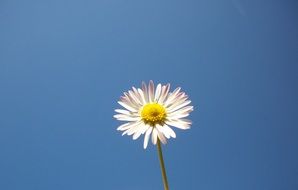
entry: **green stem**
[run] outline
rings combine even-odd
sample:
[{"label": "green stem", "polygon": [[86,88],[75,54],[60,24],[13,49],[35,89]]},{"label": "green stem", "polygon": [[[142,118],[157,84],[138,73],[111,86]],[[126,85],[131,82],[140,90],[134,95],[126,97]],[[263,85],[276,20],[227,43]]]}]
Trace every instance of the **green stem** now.
[{"label": "green stem", "polygon": [[164,190],[169,190],[169,189],[166,173],[165,166],[163,158],[162,150],[160,141],[161,140],[157,139],[157,145],[159,158],[160,164],[162,175],[163,182],[164,188]]}]

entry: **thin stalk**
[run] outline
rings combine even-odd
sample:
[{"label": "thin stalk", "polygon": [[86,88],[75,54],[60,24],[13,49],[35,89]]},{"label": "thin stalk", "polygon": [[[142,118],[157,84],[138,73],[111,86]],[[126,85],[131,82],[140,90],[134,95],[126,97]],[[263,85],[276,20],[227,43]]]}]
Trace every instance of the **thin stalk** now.
[{"label": "thin stalk", "polygon": [[165,166],[163,158],[162,150],[160,141],[161,140],[157,139],[157,145],[159,158],[161,170],[163,183],[164,187],[164,190],[169,190],[169,189],[166,173]]}]

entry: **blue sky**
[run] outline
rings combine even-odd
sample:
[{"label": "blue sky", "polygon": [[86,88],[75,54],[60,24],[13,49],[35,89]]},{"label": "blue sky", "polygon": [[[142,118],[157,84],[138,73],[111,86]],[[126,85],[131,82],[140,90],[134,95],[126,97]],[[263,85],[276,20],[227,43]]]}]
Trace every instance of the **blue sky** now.
[{"label": "blue sky", "polygon": [[123,92],[150,79],[163,83],[171,83],[172,89],[179,86],[188,94],[195,108],[190,117],[193,122],[191,130],[184,131],[176,129],[177,139],[169,141],[163,150],[171,189],[240,190],[294,190],[298,188],[298,129],[297,92],[298,51],[297,0],[257,0],[245,1],[241,0],[167,1],[102,0],[69,1],[65,0],[37,1],[0,0],[0,9],[0,189],[7,190],[86,190],[111,189],[132,190],[136,189],[149,190],[163,189],[156,148],[151,143],[145,151],[142,147],[143,138],[134,141],[115,130],[120,123],[113,119],[114,109],[119,107],[117,101]]}]

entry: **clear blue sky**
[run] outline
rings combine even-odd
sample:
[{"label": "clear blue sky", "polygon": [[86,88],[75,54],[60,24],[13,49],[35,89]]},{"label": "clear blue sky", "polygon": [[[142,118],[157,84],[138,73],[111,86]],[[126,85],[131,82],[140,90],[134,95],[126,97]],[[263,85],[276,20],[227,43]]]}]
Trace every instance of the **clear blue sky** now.
[{"label": "clear blue sky", "polygon": [[189,94],[195,108],[190,118],[194,121],[191,130],[186,131],[176,130],[177,139],[171,141],[163,148],[170,186],[174,190],[298,190],[298,112],[297,108],[298,86],[298,3],[294,0],[195,0],[191,1],[161,0],[83,0],[0,0],[0,190],[7,190],[152,190],[163,189],[156,148],[151,143],[145,151],[142,147],[143,138],[133,141],[115,130],[120,123],[113,119],[114,109],[118,108],[117,101],[120,95],[132,86],[139,86],[142,81],[170,82],[173,88],[180,86]]}]

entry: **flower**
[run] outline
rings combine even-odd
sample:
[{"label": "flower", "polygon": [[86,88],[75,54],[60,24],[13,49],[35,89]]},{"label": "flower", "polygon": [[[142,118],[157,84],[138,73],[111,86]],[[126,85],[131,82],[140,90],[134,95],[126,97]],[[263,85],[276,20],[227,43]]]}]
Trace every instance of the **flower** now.
[{"label": "flower", "polygon": [[176,138],[176,135],[170,126],[182,129],[189,129],[191,124],[191,120],[185,119],[193,109],[193,106],[188,105],[191,103],[186,94],[180,91],[180,87],[176,88],[173,92],[169,92],[170,88],[170,84],[163,85],[158,83],[155,90],[153,81],[150,81],[148,86],[142,81],[142,88],[137,89],[134,87],[123,95],[118,102],[124,109],[116,109],[114,117],[118,120],[128,122],[119,126],[116,130],[123,131],[122,135],[133,135],[134,140],[138,139],[143,134],[145,134],[143,146],[146,150],[150,136],[153,144],[156,144],[158,139],[164,144],[166,144],[168,138]]}]

